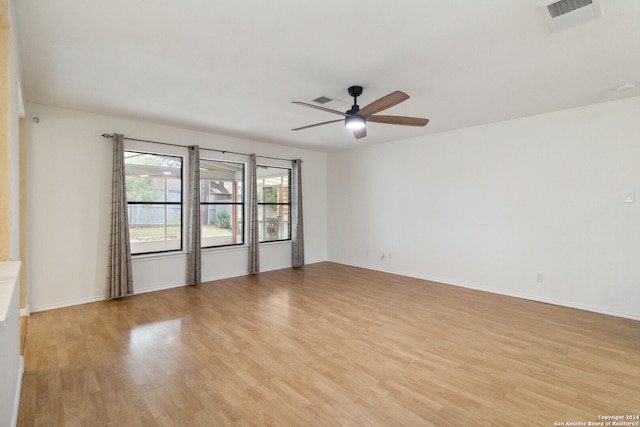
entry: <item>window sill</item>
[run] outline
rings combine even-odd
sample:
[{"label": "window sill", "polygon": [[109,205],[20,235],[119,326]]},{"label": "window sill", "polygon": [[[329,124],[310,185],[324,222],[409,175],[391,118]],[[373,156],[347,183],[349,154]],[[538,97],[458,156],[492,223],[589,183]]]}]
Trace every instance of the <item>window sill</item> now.
[{"label": "window sill", "polygon": [[185,251],[177,251],[173,252],[159,253],[144,254],[136,255],[132,255],[132,263],[142,262],[146,261],[162,259],[166,259],[179,258],[183,257],[188,253]]},{"label": "window sill", "polygon": [[248,245],[244,244],[240,245],[234,245],[215,247],[202,248],[202,253],[225,252],[230,252],[245,251],[248,249]]},{"label": "window sill", "polygon": [[292,240],[278,240],[276,241],[267,241],[261,242],[258,244],[263,245],[267,245],[271,246],[278,245],[290,245],[292,242]]}]

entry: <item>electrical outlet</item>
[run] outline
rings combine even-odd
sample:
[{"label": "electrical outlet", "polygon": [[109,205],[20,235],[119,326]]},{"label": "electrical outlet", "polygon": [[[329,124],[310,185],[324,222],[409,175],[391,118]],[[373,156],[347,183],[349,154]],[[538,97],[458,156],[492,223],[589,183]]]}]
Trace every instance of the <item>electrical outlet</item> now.
[{"label": "electrical outlet", "polygon": [[630,193],[625,193],[624,200],[625,203],[634,203],[635,201],[635,193],[633,192],[628,192]]},{"label": "electrical outlet", "polygon": [[536,282],[541,283],[543,282],[544,278],[544,276],[542,272],[538,272],[536,275]]},{"label": "electrical outlet", "polygon": [[381,261],[385,259],[385,253],[383,252],[380,257],[380,259]]}]

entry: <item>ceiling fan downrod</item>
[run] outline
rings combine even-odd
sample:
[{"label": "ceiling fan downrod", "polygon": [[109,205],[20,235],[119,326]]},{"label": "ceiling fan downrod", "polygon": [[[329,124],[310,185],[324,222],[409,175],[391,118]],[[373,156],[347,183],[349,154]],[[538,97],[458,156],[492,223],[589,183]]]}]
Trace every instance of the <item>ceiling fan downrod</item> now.
[{"label": "ceiling fan downrod", "polygon": [[362,86],[352,86],[347,89],[349,90],[348,91],[349,95],[353,97],[353,104],[351,110],[350,110],[345,113],[350,114],[356,114],[359,110],[360,109],[358,105],[357,104],[357,98],[361,95],[363,90]]}]

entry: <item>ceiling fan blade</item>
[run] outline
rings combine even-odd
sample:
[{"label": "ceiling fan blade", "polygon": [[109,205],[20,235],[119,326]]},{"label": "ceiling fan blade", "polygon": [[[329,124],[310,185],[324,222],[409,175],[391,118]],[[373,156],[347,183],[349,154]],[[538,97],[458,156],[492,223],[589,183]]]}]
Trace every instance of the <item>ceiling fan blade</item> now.
[{"label": "ceiling fan blade", "polygon": [[342,122],[345,120],[341,119],[337,119],[337,120],[328,121],[314,124],[301,127],[293,129],[291,130],[294,131],[301,130],[309,128],[327,124],[332,123],[338,122]]},{"label": "ceiling fan blade", "polygon": [[366,128],[363,127],[363,128],[355,130],[353,130],[353,133],[356,139],[359,139],[367,136]]},{"label": "ceiling fan blade", "polygon": [[302,102],[294,101],[292,101],[292,103],[305,106],[316,109],[336,114],[343,116],[346,116],[346,113],[331,109]]},{"label": "ceiling fan blade", "polygon": [[371,122],[389,124],[397,125],[416,126],[425,126],[429,121],[428,119],[411,117],[399,116],[377,115],[371,115],[366,118],[367,122]]},{"label": "ceiling fan blade", "polygon": [[395,91],[371,103],[360,110],[358,114],[366,117],[367,116],[381,111],[389,108],[409,99],[408,95],[400,91]]}]

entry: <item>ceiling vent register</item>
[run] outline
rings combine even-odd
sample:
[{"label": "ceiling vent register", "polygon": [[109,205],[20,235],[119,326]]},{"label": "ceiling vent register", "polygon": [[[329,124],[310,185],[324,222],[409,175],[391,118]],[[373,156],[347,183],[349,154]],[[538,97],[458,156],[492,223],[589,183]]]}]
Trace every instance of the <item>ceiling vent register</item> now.
[{"label": "ceiling vent register", "polygon": [[321,96],[313,100],[313,102],[324,105],[334,100],[325,96]]},{"label": "ceiling vent register", "polygon": [[549,5],[547,7],[552,18],[555,18],[578,9],[592,4],[592,0],[563,0],[556,2]]},{"label": "ceiling vent register", "polygon": [[542,6],[542,9],[550,29],[555,32],[569,28],[585,22],[591,21],[602,16],[602,10],[600,0],[559,0],[561,1],[547,2]]}]

